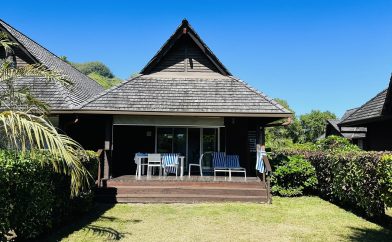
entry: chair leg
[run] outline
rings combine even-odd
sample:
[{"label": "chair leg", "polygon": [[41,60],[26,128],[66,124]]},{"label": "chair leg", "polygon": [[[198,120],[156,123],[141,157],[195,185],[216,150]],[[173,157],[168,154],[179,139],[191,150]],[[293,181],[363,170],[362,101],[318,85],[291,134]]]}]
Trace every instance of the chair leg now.
[{"label": "chair leg", "polygon": [[202,167],[200,164],[199,168],[200,166],[200,176],[203,176]]},{"label": "chair leg", "polygon": [[188,177],[190,177],[191,173],[191,167],[193,166],[189,165],[188,173]]}]

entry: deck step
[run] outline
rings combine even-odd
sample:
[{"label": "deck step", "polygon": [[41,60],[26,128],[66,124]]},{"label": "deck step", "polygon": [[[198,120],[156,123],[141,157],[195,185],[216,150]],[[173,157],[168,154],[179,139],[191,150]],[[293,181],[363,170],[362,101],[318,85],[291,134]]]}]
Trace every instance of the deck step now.
[{"label": "deck step", "polygon": [[264,184],[258,181],[242,182],[202,181],[150,180],[130,180],[126,181],[107,181],[106,187],[100,188],[96,190],[96,199],[101,202],[134,203],[186,203],[209,202],[228,202],[232,201],[247,202],[254,202],[263,203],[267,202],[267,193]]}]

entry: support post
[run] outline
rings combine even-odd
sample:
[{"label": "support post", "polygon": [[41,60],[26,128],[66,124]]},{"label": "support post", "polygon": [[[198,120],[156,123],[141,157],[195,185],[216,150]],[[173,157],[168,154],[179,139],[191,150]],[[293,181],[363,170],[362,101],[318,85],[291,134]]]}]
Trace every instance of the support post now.
[{"label": "support post", "polygon": [[113,145],[112,142],[112,132],[113,126],[112,117],[110,116],[106,118],[105,125],[105,139],[104,143],[103,162],[104,160],[103,169],[103,179],[109,179],[111,175],[111,153]]},{"label": "support post", "polygon": [[[270,181],[271,171],[272,171],[270,163],[267,156],[263,156],[263,160],[265,167],[265,169],[263,173],[261,174],[260,173],[258,174],[260,179],[263,181],[266,187],[267,193],[267,203],[272,203],[272,198],[270,185]],[[260,146],[262,151],[266,152],[265,151],[265,127],[261,126],[259,126],[257,131],[257,142]]]}]

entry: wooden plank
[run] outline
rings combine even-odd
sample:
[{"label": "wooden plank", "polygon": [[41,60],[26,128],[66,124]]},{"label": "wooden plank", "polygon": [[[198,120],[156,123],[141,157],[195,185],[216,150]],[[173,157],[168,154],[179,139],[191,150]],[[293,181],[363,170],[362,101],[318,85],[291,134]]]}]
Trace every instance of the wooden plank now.
[{"label": "wooden plank", "polygon": [[235,188],[239,187],[248,188],[261,188],[265,187],[265,184],[261,183],[244,183],[246,184],[240,183],[216,183],[188,182],[157,182],[153,181],[137,182],[116,182],[116,183],[108,181],[107,183],[107,187],[113,187],[130,185],[141,186],[159,186],[163,187],[164,186],[179,186],[183,187],[187,186],[202,187],[228,187]]},{"label": "wooden plank", "polygon": [[[267,196],[266,190],[262,191],[254,190],[196,190],[183,189],[179,188],[175,189],[157,188],[152,189],[122,189],[116,191],[116,196],[129,195],[129,196],[138,195],[161,194],[162,196],[169,195],[182,195],[187,194],[193,196],[199,196],[210,195],[215,196],[219,195],[226,196]],[[105,195],[104,190],[100,193],[96,193],[101,195]]]},{"label": "wooden plank", "polygon": [[194,190],[192,189],[205,190],[246,190],[265,191],[266,189],[259,186],[257,188],[251,187],[250,188],[246,187],[210,187],[190,186],[134,186],[125,185],[121,186],[118,186],[114,187],[118,190],[123,189],[142,189],[140,188],[147,189],[154,189],[158,188],[173,189],[189,189]]}]

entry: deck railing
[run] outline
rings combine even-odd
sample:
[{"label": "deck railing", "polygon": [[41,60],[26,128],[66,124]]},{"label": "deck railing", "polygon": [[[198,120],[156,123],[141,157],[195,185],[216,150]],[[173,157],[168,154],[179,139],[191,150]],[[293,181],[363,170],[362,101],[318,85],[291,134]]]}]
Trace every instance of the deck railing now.
[{"label": "deck railing", "polygon": [[263,180],[265,184],[267,192],[267,201],[268,203],[272,203],[271,188],[270,184],[270,180],[272,172],[271,166],[269,160],[267,156],[263,156],[263,160],[265,165],[265,172],[263,172]]}]

